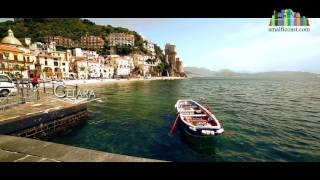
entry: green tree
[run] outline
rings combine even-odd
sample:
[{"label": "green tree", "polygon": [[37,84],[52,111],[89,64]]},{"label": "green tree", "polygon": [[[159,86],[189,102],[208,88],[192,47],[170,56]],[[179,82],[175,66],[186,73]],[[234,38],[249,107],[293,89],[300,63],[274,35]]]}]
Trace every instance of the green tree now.
[{"label": "green tree", "polygon": [[0,62],[0,68],[2,71],[5,67],[4,63],[2,62]]},{"label": "green tree", "polygon": [[15,78],[16,79],[21,80],[23,77],[21,73],[17,72],[14,74]]},{"label": "green tree", "polygon": [[130,55],[128,54],[132,53],[133,49],[133,46],[129,45],[118,45],[117,44],[116,49],[117,54],[122,55]]},{"label": "green tree", "polygon": [[97,51],[98,53],[99,54],[103,56],[109,55],[110,53],[110,49],[108,43],[106,42],[102,48]]},{"label": "green tree", "polygon": [[137,74],[141,75],[143,71],[140,66],[134,66],[134,69],[132,71],[133,74]]},{"label": "green tree", "polygon": [[19,65],[18,64],[14,64],[13,69],[14,70],[20,70],[21,69]]},{"label": "green tree", "polygon": [[49,71],[49,70],[46,66],[42,71],[42,72],[46,72],[45,73]]}]

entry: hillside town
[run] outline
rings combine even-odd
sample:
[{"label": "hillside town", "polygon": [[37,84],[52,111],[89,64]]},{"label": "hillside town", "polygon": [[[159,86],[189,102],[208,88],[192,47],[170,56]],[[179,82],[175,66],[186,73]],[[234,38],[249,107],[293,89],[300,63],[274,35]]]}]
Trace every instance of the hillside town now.
[{"label": "hillside town", "polygon": [[[30,78],[37,77],[43,79],[92,79],[97,78],[102,79],[119,78],[142,77],[167,76],[181,76],[183,69],[182,61],[177,56],[175,45],[167,43],[164,48],[165,50],[165,60],[170,66],[169,70],[165,73],[154,71],[162,61],[156,56],[154,43],[146,39],[144,41],[143,47],[147,50],[147,54],[135,49],[130,53],[126,55],[117,54],[115,47],[120,45],[135,46],[135,39],[132,34],[124,33],[112,33],[107,37],[101,37],[89,35],[82,36],[77,42],[70,39],[59,36],[49,36],[43,37],[43,42],[32,42],[32,39],[27,37],[18,37],[24,39],[23,43],[15,36],[13,31],[9,29],[6,36],[1,40],[0,47],[0,73],[4,73],[21,78]],[[110,48],[110,53],[107,55],[102,55],[98,52],[106,43]],[[62,50],[56,47],[66,47]]]}]

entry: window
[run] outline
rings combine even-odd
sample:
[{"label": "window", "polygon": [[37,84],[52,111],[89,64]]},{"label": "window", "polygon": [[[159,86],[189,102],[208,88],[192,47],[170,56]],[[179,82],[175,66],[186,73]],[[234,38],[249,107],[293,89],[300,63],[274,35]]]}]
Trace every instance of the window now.
[{"label": "window", "polygon": [[0,59],[3,59],[3,55],[4,54],[0,53]]},{"label": "window", "polygon": [[14,55],[14,60],[18,60],[18,59],[17,55]]},{"label": "window", "polygon": [[47,60],[45,60],[45,65],[48,65]]},{"label": "window", "polygon": [[58,66],[58,62],[56,60],[54,63],[54,66]]},{"label": "window", "polygon": [[11,82],[9,78],[6,76],[0,75],[0,82]]},{"label": "window", "polygon": [[62,63],[63,66],[65,66],[65,63]]}]

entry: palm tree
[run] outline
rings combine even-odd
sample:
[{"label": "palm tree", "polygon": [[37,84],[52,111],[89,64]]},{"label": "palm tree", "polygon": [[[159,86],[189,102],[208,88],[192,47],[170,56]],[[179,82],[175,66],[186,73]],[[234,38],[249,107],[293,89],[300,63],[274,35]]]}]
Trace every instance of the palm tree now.
[{"label": "palm tree", "polygon": [[20,70],[20,66],[18,64],[14,64],[13,69],[16,70]]},{"label": "palm tree", "polygon": [[21,73],[18,72],[17,71],[14,75],[16,79],[17,79],[21,80],[23,77]]},{"label": "palm tree", "polygon": [[140,66],[134,66],[134,70],[133,68],[132,73],[136,74],[140,74],[141,76],[142,70]]},{"label": "palm tree", "polygon": [[[20,65],[16,64],[13,65],[13,70],[17,71],[21,71],[21,67],[22,68]],[[22,73],[16,72],[15,74],[17,78],[19,75],[19,79],[21,74]]]},{"label": "palm tree", "polygon": [[[47,73],[49,69],[46,67],[42,70],[40,68],[41,74],[45,73],[46,74]],[[46,76],[45,75],[45,77],[46,77]]]},{"label": "palm tree", "polygon": [[21,72],[21,75],[23,70],[24,72],[25,68],[24,66],[19,66],[20,74]]}]

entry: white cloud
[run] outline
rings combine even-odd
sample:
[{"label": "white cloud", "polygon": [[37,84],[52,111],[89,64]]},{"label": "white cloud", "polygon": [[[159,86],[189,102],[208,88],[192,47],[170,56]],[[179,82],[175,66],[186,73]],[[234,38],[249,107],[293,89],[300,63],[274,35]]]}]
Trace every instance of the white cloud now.
[{"label": "white cloud", "polygon": [[245,25],[242,31],[228,36],[229,41],[237,42],[233,46],[217,49],[213,51],[208,60],[214,65],[213,69],[230,69],[238,71],[249,71],[254,72],[259,71],[282,70],[309,71],[320,72],[320,63],[319,59],[320,55],[320,34],[318,33],[319,19],[310,19],[311,32],[267,32],[268,25],[252,27],[252,25]]},{"label": "white cloud", "polygon": [[266,28],[268,25],[268,19],[262,19],[264,20],[259,20],[261,21],[257,24],[258,23],[253,23],[249,21],[241,27],[239,27],[237,32],[230,34],[225,37],[229,40],[231,40],[240,38],[242,39],[247,38],[251,38],[254,36],[261,35],[261,33],[264,33],[268,31],[268,29]]}]

